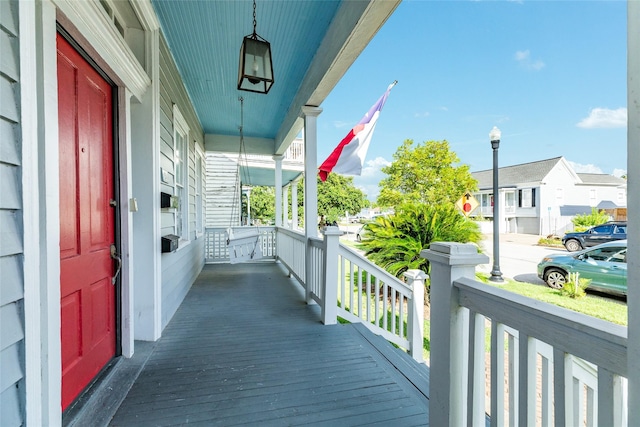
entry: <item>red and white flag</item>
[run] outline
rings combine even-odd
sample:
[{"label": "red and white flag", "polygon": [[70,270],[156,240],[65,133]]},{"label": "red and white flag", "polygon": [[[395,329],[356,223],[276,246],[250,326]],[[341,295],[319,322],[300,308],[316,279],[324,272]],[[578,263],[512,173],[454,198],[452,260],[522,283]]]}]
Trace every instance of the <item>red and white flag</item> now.
[{"label": "red and white flag", "polygon": [[361,175],[365,157],[379,116],[382,109],[391,90],[398,81],[394,81],[385,92],[351,131],[345,137],[322,164],[319,168],[319,173],[320,179],[324,182],[327,178],[328,174],[332,172],[348,175]]}]

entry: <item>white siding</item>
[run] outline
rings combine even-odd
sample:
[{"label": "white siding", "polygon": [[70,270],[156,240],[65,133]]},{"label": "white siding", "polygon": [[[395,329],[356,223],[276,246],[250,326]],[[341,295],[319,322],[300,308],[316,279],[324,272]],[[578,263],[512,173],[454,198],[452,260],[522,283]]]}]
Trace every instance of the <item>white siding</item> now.
[{"label": "white siding", "polygon": [[[236,226],[240,225],[240,206],[237,169],[238,161],[227,154],[209,152],[206,156],[207,169],[206,173],[207,189],[207,204],[206,227],[223,227]],[[236,205],[234,210],[234,199]]]},{"label": "white siding", "polygon": [[[195,156],[195,148],[197,144],[204,151],[204,134],[165,41],[161,37],[160,50],[160,125],[161,130],[160,159],[161,174],[165,176],[167,182],[161,182],[161,191],[174,195],[174,178],[173,107],[175,103],[187,123],[189,129],[188,142],[189,150],[186,162],[188,173],[186,184],[188,196],[186,202],[188,206],[189,243],[182,245],[177,252],[162,254],[161,260],[162,266],[162,304],[161,323],[164,328],[179,306],[204,265],[204,239],[196,237],[195,216],[196,209]],[[161,214],[161,235],[175,234],[175,212],[171,209],[165,209]]]},{"label": "white siding", "polygon": [[23,298],[24,294],[23,263],[23,221],[21,184],[22,180],[21,170],[20,91],[19,58],[18,1],[0,1],[0,195],[0,269],[2,276],[0,286],[0,426],[18,426],[24,424],[25,391],[24,382],[24,319]]}]

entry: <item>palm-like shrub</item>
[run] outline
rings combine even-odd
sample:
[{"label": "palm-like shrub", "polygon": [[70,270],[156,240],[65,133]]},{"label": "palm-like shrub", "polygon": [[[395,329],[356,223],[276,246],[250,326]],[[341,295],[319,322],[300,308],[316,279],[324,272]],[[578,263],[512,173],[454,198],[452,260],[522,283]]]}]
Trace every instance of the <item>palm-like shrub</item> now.
[{"label": "palm-like shrub", "polygon": [[452,206],[446,205],[406,204],[397,209],[394,215],[387,217],[379,217],[374,221],[365,225],[367,232],[363,235],[362,246],[368,259],[397,277],[401,277],[404,272],[410,269],[420,269],[428,273],[429,269],[428,261],[420,256],[421,250],[427,249],[432,242],[443,241],[469,243],[478,243],[481,239],[481,235],[478,225],[465,217]]}]

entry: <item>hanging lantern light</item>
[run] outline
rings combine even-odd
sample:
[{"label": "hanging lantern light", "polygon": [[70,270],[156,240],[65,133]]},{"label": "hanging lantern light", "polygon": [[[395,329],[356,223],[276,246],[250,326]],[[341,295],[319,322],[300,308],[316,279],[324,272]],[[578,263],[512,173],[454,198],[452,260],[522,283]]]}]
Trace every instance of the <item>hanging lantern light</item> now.
[{"label": "hanging lantern light", "polygon": [[270,43],[261,37],[256,32],[256,1],[253,1],[253,33],[244,37],[240,52],[240,60],[238,76],[238,89],[248,91],[267,94],[274,82],[272,60],[270,47]]}]

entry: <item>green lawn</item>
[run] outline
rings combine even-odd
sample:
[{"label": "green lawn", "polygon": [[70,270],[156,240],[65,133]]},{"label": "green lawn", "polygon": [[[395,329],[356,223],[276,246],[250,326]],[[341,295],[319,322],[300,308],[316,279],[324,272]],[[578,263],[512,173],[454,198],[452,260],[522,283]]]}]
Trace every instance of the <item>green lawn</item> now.
[{"label": "green lawn", "polygon": [[[573,299],[563,295],[557,290],[544,286],[514,281],[509,279],[502,284],[497,284],[487,281],[488,275],[478,274],[477,279],[483,282],[502,289],[572,310],[605,320],[609,322],[626,326],[628,321],[627,305],[622,301],[607,299],[587,294],[584,298]],[[425,318],[424,337],[424,358],[428,362],[430,354],[430,320]],[[486,336],[486,348],[490,349],[490,331]]]},{"label": "green lawn", "polygon": [[488,283],[499,288],[552,304],[595,317],[614,323],[626,326],[628,321],[627,305],[622,301],[607,299],[587,294],[585,297],[573,299],[563,295],[557,290],[544,286],[508,280],[502,284]]}]

